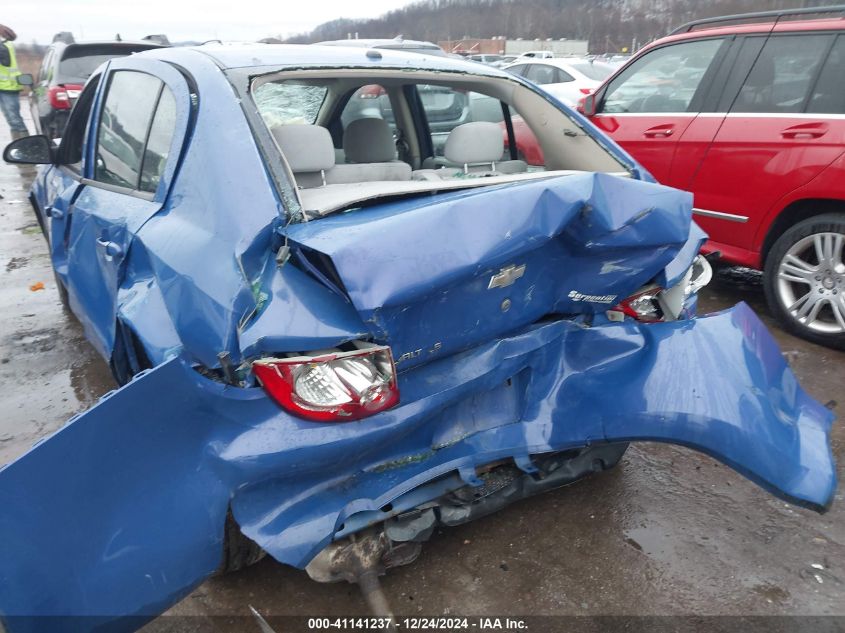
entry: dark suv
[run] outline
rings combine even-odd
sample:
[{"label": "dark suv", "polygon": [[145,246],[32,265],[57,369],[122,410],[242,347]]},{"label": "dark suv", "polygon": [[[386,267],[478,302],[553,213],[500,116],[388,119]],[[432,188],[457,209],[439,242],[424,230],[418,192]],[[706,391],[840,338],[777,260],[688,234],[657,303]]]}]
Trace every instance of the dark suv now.
[{"label": "dark suv", "polygon": [[164,45],[153,40],[131,41],[107,41],[75,42],[70,34],[58,34],[46,52],[34,83],[30,104],[33,120],[37,131],[53,139],[61,136],[70,111],[87,79],[101,64],[110,59],[129,55],[133,53],[160,47]]}]

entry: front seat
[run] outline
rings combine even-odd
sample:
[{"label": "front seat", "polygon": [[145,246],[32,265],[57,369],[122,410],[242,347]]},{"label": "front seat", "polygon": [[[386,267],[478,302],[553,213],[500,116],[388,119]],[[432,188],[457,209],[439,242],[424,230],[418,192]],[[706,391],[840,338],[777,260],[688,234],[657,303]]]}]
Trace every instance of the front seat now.
[{"label": "front seat", "polygon": [[370,117],[354,120],[346,127],[343,137],[343,147],[346,163],[337,167],[343,168],[345,178],[355,178],[354,174],[359,174],[358,181],[386,181],[409,180],[411,176],[411,166],[396,159],[396,149],[392,133],[387,123],[381,118]]},{"label": "front seat", "polygon": [[305,124],[285,124],[272,127],[272,134],[285,157],[296,180],[297,186],[302,189],[319,187],[327,185],[378,181],[411,180],[411,167],[403,162],[387,163],[337,164],[334,148],[330,134],[326,128],[317,125]]},{"label": "front seat", "polygon": [[[444,159],[426,159],[426,165],[437,165],[439,169],[425,169],[414,172],[415,179],[429,179],[432,173],[441,177],[474,175],[479,176],[522,173],[527,171],[527,164],[521,160],[502,160],[504,152],[504,131],[501,125],[491,122],[476,121],[457,126],[450,132],[444,147]],[[455,169],[461,170],[455,173]]]}]

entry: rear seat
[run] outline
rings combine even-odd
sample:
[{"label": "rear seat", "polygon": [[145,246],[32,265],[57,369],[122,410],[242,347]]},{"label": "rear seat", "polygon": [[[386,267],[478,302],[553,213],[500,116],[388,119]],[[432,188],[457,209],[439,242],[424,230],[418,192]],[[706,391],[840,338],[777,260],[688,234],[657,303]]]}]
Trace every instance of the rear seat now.
[{"label": "rear seat", "polygon": [[[272,127],[272,132],[276,141],[286,158],[300,188],[310,188],[333,184],[345,184],[361,182],[411,180],[411,169],[408,164],[397,161],[378,161],[347,164],[336,164],[335,150],[328,130],[320,126],[304,124],[289,124]],[[366,140],[366,136],[362,136],[362,142],[355,141],[351,156],[357,159],[385,157],[384,144],[374,150],[370,147],[362,148]],[[350,160],[350,151],[345,147],[346,157]],[[391,139],[391,151],[395,150]],[[362,134],[366,132],[362,127]]]},{"label": "rear seat", "polygon": [[479,121],[463,124],[454,128],[449,134],[444,149],[444,159],[428,159],[427,164],[438,167],[413,171],[413,179],[418,180],[428,180],[434,178],[453,178],[472,176],[506,175],[527,172],[527,164],[521,160],[502,160],[504,153],[504,137],[502,127],[496,123]]}]

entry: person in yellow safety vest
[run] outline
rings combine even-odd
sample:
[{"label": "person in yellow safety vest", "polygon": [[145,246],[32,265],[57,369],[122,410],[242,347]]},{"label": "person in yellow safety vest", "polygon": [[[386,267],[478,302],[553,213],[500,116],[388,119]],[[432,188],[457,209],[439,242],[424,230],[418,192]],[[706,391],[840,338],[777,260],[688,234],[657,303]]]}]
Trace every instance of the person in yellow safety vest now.
[{"label": "person in yellow safety vest", "polygon": [[10,28],[0,24],[0,108],[10,128],[11,134],[13,140],[27,136],[28,132],[20,113],[20,92],[23,87],[18,82],[18,77],[21,73],[18,68],[14,47],[11,42],[16,39],[16,33]]}]

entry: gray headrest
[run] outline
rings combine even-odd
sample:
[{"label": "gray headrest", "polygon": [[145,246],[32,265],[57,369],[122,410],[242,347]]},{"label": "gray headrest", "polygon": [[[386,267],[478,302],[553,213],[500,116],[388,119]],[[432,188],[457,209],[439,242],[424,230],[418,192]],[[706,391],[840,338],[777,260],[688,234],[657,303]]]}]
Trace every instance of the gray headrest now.
[{"label": "gray headrest", "polygon": [[448,136],[444,149],[444,156],[450,162],[460,164],[490,163],[500,161],[504,151],[504,132],[500,124],[489,122],[471,122],[459,126],[453,129]]},{"label": "gray headrest", "polygon": [[388,125],[382,118],[371,118],[354,119],[347,127],[344,133],[343,144],[346,160],[352,163],[373,163],[394,161],[396,157],[396,149],[391,130]]},{"label": "gray headrest", "polygon": [[327,129],[316,125],[300,124],[286,124],[272,127],[272,132],[293,173],[308,173],[331,169],[335,164],[335,153],[333,144],[330,134]]}]

